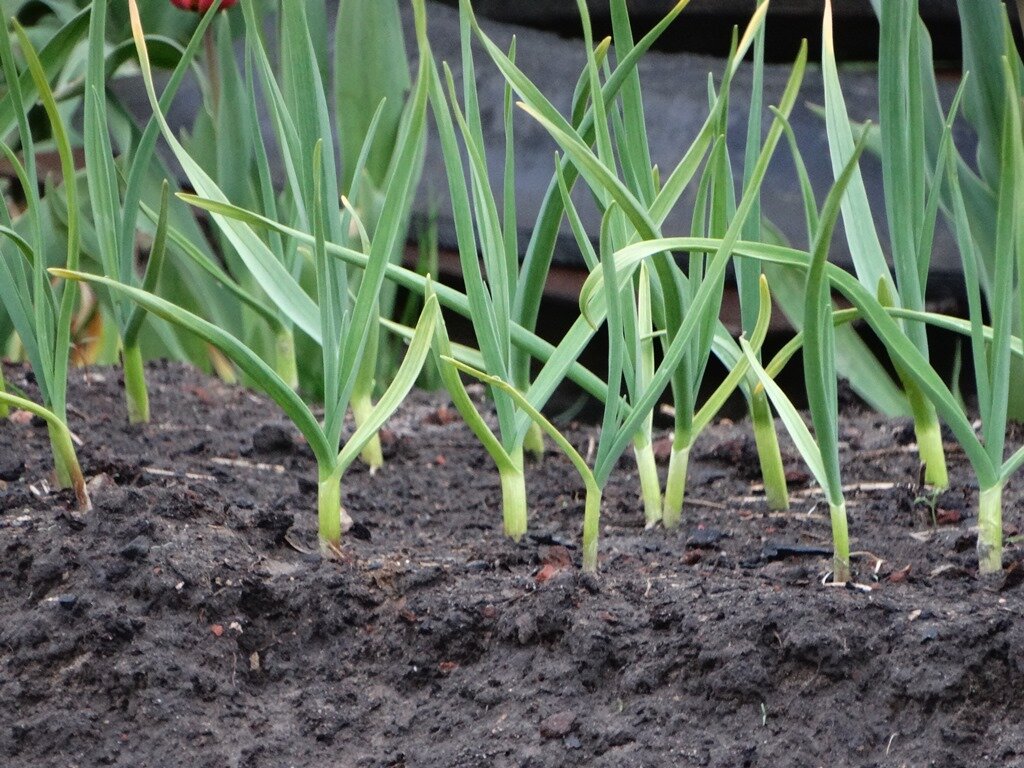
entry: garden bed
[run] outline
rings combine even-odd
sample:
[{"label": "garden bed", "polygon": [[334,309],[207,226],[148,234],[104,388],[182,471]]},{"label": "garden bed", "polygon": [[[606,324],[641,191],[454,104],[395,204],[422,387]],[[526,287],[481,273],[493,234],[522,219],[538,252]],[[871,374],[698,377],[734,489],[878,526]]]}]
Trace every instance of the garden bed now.
[{"label": "garden bed", "polygon": [[[710,427],[697,446],[681,531],[645,530],[631,461],[623,460],[604,494],[600,575],[584,576],[578,569],[583,484],[554,450],[528,472],[532,530],[518,546],[501,537],[498,476],[477,442],[438,396],[414,395],[391,421],[385,439],[390,463],[374,477],[357,465],[345,478],[343,496],[356,524],[345,540],[344,561],[322,561],[316,551],[315,463],[298,436],[262,397],[178,366],[152,368],[153,424],[127,429],[116,370],[98,369],[72,374],[70,427],[85,440],[80,453],[96,509],[79,516],[67,495],[45,493],[50,461],[46,428],[15,419],[0,424],[0,765],[19,766],[274,766],[1011,766],[1024,759],[1020,690],[1024,690],[1024,567],[1020,545],[1007,546],[1005,578],[979,582],[974,554],[976,489],[962,455],[950,449],[951,488],[931,509],[919,496],[911,427],[848,407],[841,426],[852,540],[859,586],[823,586],[832,548],[829,526],[796,453],[784,442],[794,506],[789,513],[769,513],[757,494],[757,462],[747,430],[727,422]],[[1007,536],[1020,535],[1021,483],[1011,480],[1004,499]],[[34,394],[26,369],[7,368],[8,381]],[[584,425],[567,431],[584,449],[594,430]]]}]

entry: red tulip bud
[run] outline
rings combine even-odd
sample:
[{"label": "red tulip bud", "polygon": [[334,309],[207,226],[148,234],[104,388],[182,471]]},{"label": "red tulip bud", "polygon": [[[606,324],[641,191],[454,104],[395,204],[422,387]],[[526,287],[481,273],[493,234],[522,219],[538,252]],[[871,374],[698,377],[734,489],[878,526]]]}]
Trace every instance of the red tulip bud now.
[{"label": "red tulip bud", "polygon": [[[181,9],[193,11],[199,13],[206,13],[213,4],[213,0],[171,0],[172,4]],[[236,4],[237,0],[223,0],[220,6],[220,10],[224,10]]]}]

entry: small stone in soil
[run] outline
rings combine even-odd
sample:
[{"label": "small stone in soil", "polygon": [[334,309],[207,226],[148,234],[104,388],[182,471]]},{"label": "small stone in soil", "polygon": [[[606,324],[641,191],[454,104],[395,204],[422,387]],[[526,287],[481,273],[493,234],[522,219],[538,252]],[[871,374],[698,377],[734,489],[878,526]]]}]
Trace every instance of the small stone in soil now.
[{"label": "small stone in soil", "polygon": [[936,525],[957,525],[961,520],[961,512],[957,510],[938,509],[936,512]]},{"label": "small stone in soil", "polygon": [[888,580],[892,583],[901,583],[907,580],[911,571],[911,565],[907,564],[904,568],[894,571],[888,576]]},{"label": "small stone in soil", "polygon": [[537,632],[537,625],[536,618],[530,614],[522,614],[516,618],[515,623],[516,636],[520,645],[527,645],[535,636]]},{"label": "small stone in soil", "polygon": [[117,488],[117,482],[106,473],[102,473],[90,478],[87,482],[87,489],[90,495],[95,496],[110,490]]},{"label": "small stone in soil", "polygon": [[442,405],[435,410],[429,413],[424,419],[424,423],[433,425],[444,426],[452,423],[460,419],[458,412],[450,408],[446,405]]},{"label": "small stone in soil", "polygon": [[386,460],[395,458],[398,453],[399,441],[394,431],[383,427],[378,433],[378,437],[380,442],[383,458]]},{"label": "small stone in soil", "polygon": [[569,567],[572,563],[572,558],[567,548],[561,545],[546,545],[538,547],[538,554],[541,562],[546,565],[550,565],[556,568],[562,568]]},{"label": "small stone in soil", "polygon": [[811,478],[809,473],[803,470],[797,469],[793,469],[785,471],[785,479],[788,484],[797,484],[801,485],[807,483]]},{"label": "small stone in soil", "polygon": [[21,410],[14,410],[8,418],[11,423],[20,426],[25,426],[32,423],[33,417],[30,412]]},{"label": "small stone in soil", "polygon": [[566,736],[571,732],[576,720],[576,714],[570,711],[563,711],[554,714],[544,719],[540,724],[540,734],[543,738],[548,739],[561,738]]}]

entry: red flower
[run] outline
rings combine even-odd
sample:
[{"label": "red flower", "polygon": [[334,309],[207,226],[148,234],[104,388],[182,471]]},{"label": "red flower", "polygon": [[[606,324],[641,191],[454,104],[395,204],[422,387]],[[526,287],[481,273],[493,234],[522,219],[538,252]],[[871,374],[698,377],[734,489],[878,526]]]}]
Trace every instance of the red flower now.
[{"label": "red flower", "polygon": [[[171,0],[172,4],[181,9],[193,11],[199,13],[206,13],[213,4],[213,0]],[[237,0],[223,0],[220,6],[220,10],[224,10],[236,4]]]}]

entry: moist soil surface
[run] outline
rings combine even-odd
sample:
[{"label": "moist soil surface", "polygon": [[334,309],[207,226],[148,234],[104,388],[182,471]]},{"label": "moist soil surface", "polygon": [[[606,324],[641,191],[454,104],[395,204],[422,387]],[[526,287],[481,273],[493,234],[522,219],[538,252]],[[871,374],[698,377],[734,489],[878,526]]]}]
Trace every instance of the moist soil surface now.
[{"label": "moist soil surface", "polygon": [[[554,449],[529,469],[530,532],[518,545],[501,536],[498,477],[490,461],[440,396],[416,394],[391,421],[384,436],[388,464],[374,476],[358,465],[345,476],[344,501],[355,523],[336,562],[315,555],[315,469],[309,450],[276,409],[259,396],[176,365],[151,369],[152,424],[127,428],[118,373],[106,368],[73,373],[70,418],[96,509],[78,515],[67,492],[49,492],[46,428],[19,416],[0,425],[0,766],[262,767],[353,766],[1024,766],[1021,693],[1024,688],[1024,571],[1013,539],[1021,522],[1021,483],[1011,481],[1004,500],[1008,572],[996,580],[978,579],[974,551],[976,487],[961,453],[950,450],[952,489],[929,502],[921,498],[910,426],[849,408],[841,427],[857,585],[824,584],[830,564],[830,521],[797,454],[783,441],[794,506],[787,512],[769,512],[760,493],[750,431],[725,421],[710,428],[694,451],[684,522],[679,530],[645,530],[633,460],[623,458],[604,495],[600,575],[587,577],[578,570],[583,484]],[[25,369],[8,367],[8,381],[31,395],[35,389]],[[584,452],[597,432],[584,424],[567,431]]]}]

